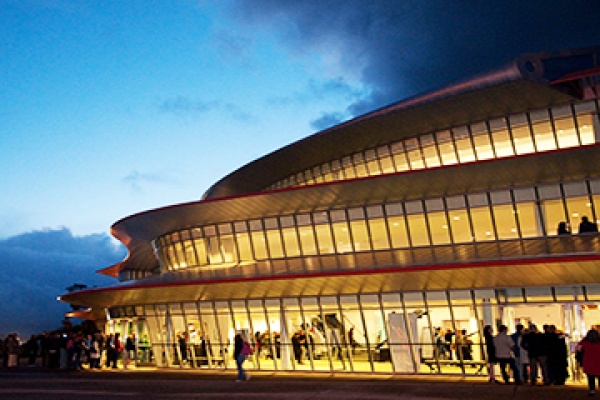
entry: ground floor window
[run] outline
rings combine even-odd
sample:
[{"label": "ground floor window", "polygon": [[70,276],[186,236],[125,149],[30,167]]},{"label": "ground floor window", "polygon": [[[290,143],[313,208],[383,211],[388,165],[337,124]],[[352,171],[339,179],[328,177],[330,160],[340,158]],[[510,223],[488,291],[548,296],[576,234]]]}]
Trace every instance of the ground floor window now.
[{"label": "ground floor window", "polygon": [[106,330],[137,338],[137,362],[166,367],[193,368],[235,368],[233,357],[233,337],[239,331],[256,350],[247,363],[249,369],[273,371],[302,371],[387,373],[392,374],[411,373],[486,374],[485,349],[482,332],[484,325],[506,325],[512,333],[517,324],[554,325],[567,336],[567,343],[577,343],[591,326],[600,324],[600,285],[585,286],[462,290],[305,297],[293,298],[187,302],[127,307],[110,311],[111,316]]}]

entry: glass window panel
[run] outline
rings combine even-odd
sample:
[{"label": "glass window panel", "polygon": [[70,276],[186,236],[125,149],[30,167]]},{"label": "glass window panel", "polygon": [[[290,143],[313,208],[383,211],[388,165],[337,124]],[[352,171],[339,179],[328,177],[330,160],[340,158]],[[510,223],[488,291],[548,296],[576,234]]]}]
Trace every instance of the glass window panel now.
[{"label": "glass window panel", "polygon": [[188,265],[198,265],[198,262],[196,258],[196,254],[194,250],[193,243],[191,240],[186,240],[183,245],[184,245],[185,254],[185,258]]},{"label": "glass window panel", "polygon": [[572,197],[584,195],[587,195],[588,191],[586,183],[582,181],[578,181],[580,182],[574,182],[563,184],[563,188],[566,197]]},{"label": "glass window panel", "polygon": [[411,215],[408,215],[407,218],[411,240],[413,246],[424,246],[430,244],[428,234],[426,227],[426,223],[425,218],[423,214],[415,214]]},{"label": "glass window panel", "polygon": [[472,194],[468,195],[469,205],[472,207],[476,207],[486,205],[488,204],[488,200],[486,194],[484,193],[479,193],[477,194]]},{"label": "glass window panel", "polygon": [[502,129],[492,133],[492,139],[494,147],[495,152],[497,157],[509,157],[514,155],[512,144],[510,139],[510,135],[507,129]]},{"label": "glass window panel", "polygon": [[357,177],[364,177],[368,176],[366,165],[363,163],[362,163],[355,166],[356,174]]},{"label": "glass window panel", "polygon": [[428,214],[429,226],[430,227],[432,244],[437,245],[450,243],[450,238],[447,219],[444,212],[434,212]]},{"label": "glass window panel", "polygon": [[556,143],[553,132],[551,124],[549,121],[544,121],[533,124],[533,130],[537,151],[547,151],[556,149]]},{"label": "glass window panel", "polygon": [[473,140],[478,160],[493,159],[494,155],[492,147],[489,136],[485,132],[484,134],[480,134],[473,137]]},{"label": "glass window panel", "polygon": [[236,238],[240,259],[240,261],[249,261],[253,260],[253,257],[251,249],[250,238],[248,233],[237,233]]},{"label": "glass window panel", "polygon": [[330,225],[315,225],[315,230],[317,238],[318,249],[320,254],[331,254],[335,252],[335,249],[333,245],[333,240],[331,234]]},{"label": "glass window panel", "polygon": [[457,209],[464,208],[466,207],[465,203],[465,199],[464,196],[452,196],[446,198],[446,207],[449,209]]},{"label": "glass window panel", "polygon": [[558,198],[562,197],[562,196],[559,185],[557,184],[555,185],[547,185],[538,187],[538,191],[540,199],[549,199]]},{"label": "glass window panel", "polygon": [[385,174],[394,173],[395,169],[392,160],[390,156],[386,156],[381,158],[380,159],[380,163],[382,172]]},{"label": "glass window panel", "polygon": [[219,234],[223,235],[224,234],[230,234],[232,231],[232,225],[230,224],[222,224],[218,225],[218,230]]},{"label": "glass window panel", "polygon": [[260,220],[250,220],[249,222],[250,230],[255,231],[262,230],[262,221]]},{"label": "glass window panel", "polygon": [[407,214],[422,213],[423,213],[423,205],[421,201],[410,201],[405,204],[406,212]]},{"label": "glass window panel", "polygon": [[299,226],[303,225],[307,225],[311,224],[311,219],[309,214],[298,214],[297,216],[296,214],[296,219],[297,223]]},{"label": "glass window panel", "polygon": [[436,146],[432,134],[426,135],[421,137],[421,146],[423,154],[427,168],[436,167],[440,165],[440,160]]},{"label": "glass window panel", "polygon": [[409,170],[410,169],[406,155],[404,152],[398,154],[394,154],[393,158],[395,166],[396,166],[396,171],[400,172]]},{"label": "glass window panel", "polygon": [[284,241],[285,246],[285,250],[287,257],[295,257],[300,255],[300,251],[297,234],[295,228],[282,228],[282,234]]},{"label": "glass window panel", "polygon": [[408,152],[408,157],[410,164],[410,169],[413,170],[421,169],[425,168],[425,164],[424,163],[422,154],[419,148]]},{"label": "glass window panel", "polygon": [[452,233],[454,243],[462,243],[471,242],[473,239],[471,232],[471,228],[469,222],[467,210],[461,209],[459,210],[451,210],[447,212],[449,217]]},{"label": "glass window panel", "polygon": [[579,225],[583,216],[587,216],[590,220],[594,221],[594,217],[592,211],[592,205],[588,197],[589,196],[581,196],[577,197],[573,197],[565,199],[569,216],[569,221],[572,227]]},{"label": "glass window panel", "polygon": [[437,143],[441,159],[443,165],[452,165],[458,163],[457,155],[455,147],[453,142],[452,137],[449,131],[443,131],[436,134]]},{"label": "glass window panel", "polygon": [[218,264],[223,263],[223,260],[220,249],[220,244],[218,240],[218,238],[213,236],[208,238],[209,252],[209,260],[210,264]]},{"label": "glass window panel", "polygon": [[347,225],[344,221],[340,223],[333,223],[332,226],[334,234],[336,247],[338,253],[343,253],[352,252],[352,248],[349,234]]},{"label": "glass window panel", "polygon": [[332,222],[336,222],[345,221],[346,219],[346,214],[344,210],[332,210],[330,213],[330,217]]},{"label": "glass window panel", "polygon": [[215,226],[205,226],[204,229],[204,235],[207,236],[212,236],[216,235],[216,230]]},{"label": "glass window panel", "polygon": [[543,231],[542,230],[541,223],[537,209],[536,203],[532,202],[525,203],[517,203],[516,205],[517,215],[521,232],[522,237],[534,237],[541,236]]},{"label": "glass window panel", "polygon": [[506,190],[502,190],[504,191],[494,191],[490,193],[492,204],[503,204],[512,203],[512,201],[510,191]]},{"label": "glass window panel", "polygon": [[234,231],[237,232],[246,232],[247,230],[247,228],[245,222],[235,222],[234,225]]},{"label": "glass window panel", "polygon": [[429,199],[425,201],[426,208],[428,212],[436,211],[440,211],[444,209],[444,205],[442,199],[440,198],[435,198],[433,199]]},{"label": "glass window panel", "polygon": [[518,154],[526,154],[534,152],[534,147],[529,126],[525,125],[520,126],[516,126],[512,127],[512,134],[517,155]]},{"label": "glass window panel", "polygon": [[194,244],[195,248],[198,258],[198,264],[201,265],[206,265],[208,262],[208,258],[206,244],[205,239],[201,238],[196,238],[198,239],[194,239]]},{"label": "glass window panel", "polygon": [[393,248],[404,248],[409,246],[408,237],[404,217],[400,216],[396,216],[392,217],[389,217],[388,220],[391,240]]},{"label": "glass window panel", "polygon": [[313,213],[313,220],[315,224],[320,224],[329,222],[329,217],[327,212],[321,211],[322,212],[317,212]]},{"label": "glass window panel", "polygon": [[518,231],[517,229],[515,215],[513,211],[512,205],[494,205],[492,208],[494,214],[498,239],[510,239],[518,237]]},{"label": "glass window panel", "polygon": [[[596,217],[595,215],[596,221],[596,223],[599,224],[600,222],[600,195],[593,195],[592,198],[593,205],[594,209],[596,212]],[[592,220],[592,216],[590,212],[590,220]]]},{"label": "glass window panel", "polygon": [[468,136],[464,138],[458,139],[456,141],[456,147],[458,152],[458,156],[461,163],[463,163],[475,161],[475,154],[472,145],[471,140]]},{"label": "glass window panel", "polygon": [[595,134],[595,129],[598,129],[598,117],[593,117],[589,114],[585,115],[577,115],[577,122],[579,130],[579,133],[581,140],[582,145],[595,143],[596,139]]},{"label": "glass window panel", "polygon": [[232,262],[237,261],[237,254],[235,249],[233,235],[227,235],[225,236],[221,236],[220,238],[221,252],[225,263],[226,262]]},{"label": "glass window panel", "polygon": [[364,209],[362,208],[353,208],[348,210],[348,217],[350,220],[363,219],[365,218],[364,211]]},{"label": "glass window panel", "polygon": [[354,246],[355,251],[366,251],[371,249],[368,230],[367,231],[366,220],[357,220],[355,221],[351,221],[350,224]]},{"label": "glass window panel", "polygon": [[524,188],[522,189],[516,189],[513,191],[515,199],[515,201],[519,202],[526,201],[534,201],[535,199],[535,192],[533,188]]},{"label": "glass window panel", "polygon": [[298,228],[302,250],[302,255],[317,255],[317,250],[313,230],[312,226],[302,226]]},{"label": "glass window panel", "polygon": [[546,231],[548,235],[553,235],[556,233],[556,229],[559,223],[567,220],[563,203],[561,199],[555,200],[546,200],[541,202],[541,210]]},{"label": "glass window panel", "polygon": [[277,229],[278,227],[278,223],[276,218],[268,218],[264,220],[265,228],[266,229]]},{"label": "glass window panel", "polygon": [[254,248],[254,253],[257,259],[268,259],[266,247],[266,242],[264,237],[263,232],[252,232],[251,234],[252,244]]},{"label": "glass window panel", "polygon": [[368,218],[378,218],[383,217],[383,211],[382,206],[370,206],[366,208],[367,212]]},{"label": "glass window panel", "polygon": [[267,238],[269,251],[272,258],[280,258],[284,257],[283,247],[281,241],[280,230],[270,230],[266,232]]},{"label": "glass window panel", "polygon": [[391,203],[393,204],[389,204],[385,205],[386,213],[388,216],[401,215],[403,214],[403,209],[401,204],[399,203]]},{"label": "glass window panel", "polygon": [[476,241],[483,241],[494,240],[494,234],[492,222],[490,212],[488,207],[477,207],[470,210],[471,217],[473,222],[474,236]]},{"label": "glass window panel", "polygon": [[294,226],[294,220],[292,216],[284,216],[280,217],[280,223],[281,227],[286,228]]},{"label": "glass window panel", "polygon": [[369,225],[371,239],[373,244],[373,249],[376,250],[388,249],[390,246],[388,240],[387,229],[384,218],[378,218],[376,219],[372,219],[368,221]]}]

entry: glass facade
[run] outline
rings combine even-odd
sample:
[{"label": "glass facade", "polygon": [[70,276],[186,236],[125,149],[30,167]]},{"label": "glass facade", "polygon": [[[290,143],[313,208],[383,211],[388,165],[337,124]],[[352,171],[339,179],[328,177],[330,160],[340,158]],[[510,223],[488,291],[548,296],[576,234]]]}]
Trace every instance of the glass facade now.
[{"label": "glass facade", "polygon": [[331,161],[295,174],[272,185],[266,189],[277,189],[336,181],[458,164],[550,151],[591,144],[598,142],[600,132],[598,120],[598,110],[596,100],[572,105],[565,105],[471,124],[407,139]]},{"label": "glass facade", "polygon": [[[396,264],[405,265],[434,260],[406,258],[406,253],[417,248],[451,247],[464,248],[486,242],[512,245],[513,254],[531,255],[521,245],[522,241],[538,242],[547,248],[535,247],[535,255],[554,253],[552,241],[556,237],[558,223],[565,221],[575,234],[582,215],[594,221],[600,221],[600,180],[585,180],[460,195],[414,201],[329,210],[196,227],[171,233],[157,239],[154,244],[162,270],[177,270],[192,267],[214,268],[247,267],[278,259],[293,265],[293,259],[304,260],[311,257],[334,255],[389,252],[396,255]],[[487,251],[473,254],[473,258],[494,259],[502,254]],[[575,236],[572,240],[572,252],[587,251]],[[356,268],[371,267],[368,263],[353,262]],[[436,261],[457,261],[449,256]],[[273,273],[273,266],[269,264],[267,273]]]},{"label": "glass facade", "polygon": [[517,324],[553,324],[566,333],[572,342],[577,342],[589,326],[600,321],[600,312],[597,306],[600,299],[600,285],[562,287],[486,289],[371,294],[229,301],[205,301],[111,308],[109,330],[148,338],[149,347],[138,350],[138,363],[150,362],[164,367],[234,369],[233,338],[236,332],[242,332],[256,350],[245,366],[250,369],[269,371],[299,371],[389,373],[441,373],[475,375],[487,374],[482,330],[485,325],[506,324],[512,332]]}]

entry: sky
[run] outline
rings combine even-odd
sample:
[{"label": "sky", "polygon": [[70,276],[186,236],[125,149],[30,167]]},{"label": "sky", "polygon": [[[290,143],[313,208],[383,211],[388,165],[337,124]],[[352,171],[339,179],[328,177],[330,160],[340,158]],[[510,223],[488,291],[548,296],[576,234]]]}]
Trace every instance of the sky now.
[{"label": "sky", "polygon": [[122,260],[127,251],[109,235],[110,226],[123,217],[150,209],[197,200],[215,182],[246,163],[311,134],[380,107],[501,66],[523,53],[600,45],[600,2],[596,0],[413,0],[299,0],[0,0],[0,184],[3,189],[0,203],[0,336],[16,330],[22,335],[58,327],[68,306],[55,301],[73,282],[91,287],[114,283],[94,271]]}]

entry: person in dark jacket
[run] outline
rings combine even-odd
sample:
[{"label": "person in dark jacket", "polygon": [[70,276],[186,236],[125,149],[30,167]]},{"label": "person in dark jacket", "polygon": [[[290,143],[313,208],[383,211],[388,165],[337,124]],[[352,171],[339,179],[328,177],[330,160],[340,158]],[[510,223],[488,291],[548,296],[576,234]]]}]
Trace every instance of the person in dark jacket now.
[{"label": "person in dark jacket", "polygon": [[548,361],[549,377],[553,385],[564,385],[568,376],[568,354],[565,336],[560,331],[559,333],[554,325],[549,325],[546,330],[547,341],[548,343]]},{"label": "person in dark jacket", "polygon": [[547,342],[547,338],[544,334],[540,333],[535,324],[531,324],[529,333],[523,336],[522,341],[522,346],[526,351],[527,349],[530,362],[530,378],[531,385],[536,385],[539,371],[541,369],[543,384],[548,385],[550,382],[547,365],[548,347]]},{"label": "person in dark jacket", "polygon": [[496,354],[495,350],[494,343],[493,329],[491,325],[486,325],[484,328],[484,336],[488,368],[489,378],[489,382],[494,383],[500,383],[495,378],[495,364],[497,363]]}]

